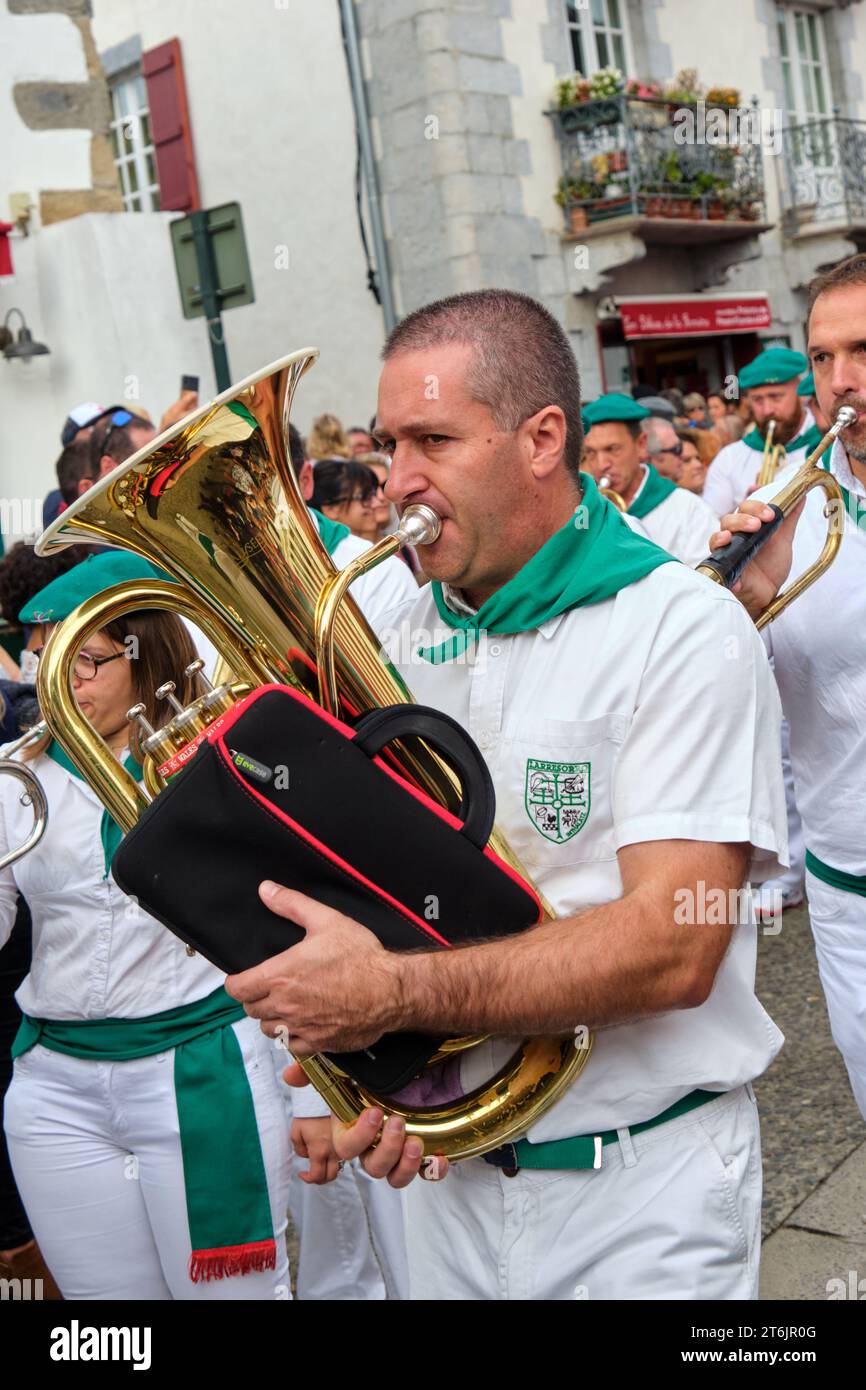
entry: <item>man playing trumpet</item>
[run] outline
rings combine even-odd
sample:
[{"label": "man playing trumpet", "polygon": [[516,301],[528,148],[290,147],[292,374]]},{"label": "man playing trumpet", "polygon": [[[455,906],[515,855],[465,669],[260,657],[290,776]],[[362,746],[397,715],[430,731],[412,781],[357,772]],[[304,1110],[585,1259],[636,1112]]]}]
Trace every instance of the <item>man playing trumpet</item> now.
[{"label": "man playing trumpet", "polygon": [[[806,847],[806,887],[820,970],[834,1038],[845,1061],[857,1103],[866,1119],[866,836],[863,831],[866,796],[866,429],[866,254],[845,260],[812,283],[807,343],[819,405],[831,422],[843,406],[857,410],[857,422],[843,430],[823,461],[842,489],[843,505],[834,504],[833,522],[843,530],[839,553],[830,570],[767,629],[785,714],[790,725],[790,745]],[[754,617],[774,598],[788,576],[802,573],[821,550],[827,531],[824,491],[814,488],[747,567],[734,591]],[[791,467],[771,486],[741,503],[737,512],[722,517],[723,530],[713,539],[714,550],[727,543],[735,532],[756,532],[771,515],[765,503],[797,468]]]}]

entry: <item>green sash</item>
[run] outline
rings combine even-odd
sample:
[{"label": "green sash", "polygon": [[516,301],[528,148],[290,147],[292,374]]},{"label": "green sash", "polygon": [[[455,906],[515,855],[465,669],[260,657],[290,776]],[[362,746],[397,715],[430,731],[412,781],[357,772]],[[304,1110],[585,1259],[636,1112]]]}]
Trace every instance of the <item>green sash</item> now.
[{"label": "green sash", "polygon": [[[796,438],[783,446],[787,455],[804,448],[808,452],[814,449],[821,441],[823,433],[815,423]],[[756,427],[743,437],[742,442],[753,450],[763,453],[766,441]]]},{"label": "green sash", "polygon": [[659,474],[652,464],[646,464],[648,475],[644,484],[637,497],[627,508],[628,513],[639,520],[647,515],[665,500],[669,495],[677,490],[675,483]]},{"label": "green sash", "polygon": [[[105,808],[102,813],[100,832],[104,855],[104,878],[108,877],[113,856],[123,837],[123,832]],[[78,779],[84,781],[82,774],[59,743],[53,738],[46,751],[49,757]],[[138,782],[142,775],[142,765],[129,753],[124,763],[124,767]]]},{"label": "green sash", "polygon": [[12,1048],[12,1057],[20,1056],[38,1042],[50,1050],[89,1060],[122,1062],[174,1049],[174,1077],[191,1247],[189,1271],[193,1283],[276,1267],[276,1249],[268,1188],[253,1100],[238,1040],[230,1024],[246,1016],[243,1008],[220,987],[202,1000],[148,1017],[132,1019],[42,1020],[24,1016]]},{"label": "green sash", "polygon": [[854,875],[842,870],[834,868],[819,859],[807,849],[805,856],[805,866],[815,877],[836,888],[866,897],[866,876]]},{"label": "green sash", "polygon": [[336,548],[345,537],[351,534],[349,528],[328,518],[316,509],[310,506],[309,510],[316,519],[318,524],[320,537],[329,555],[333,555]]},{"label": "green sash", "polygon": [[461,655],[480,633],[514,634],[538,628],[551,618],[576,607],[601,602],[663,564],[674,561],[674,557],[631,530],[612,505],[600,496],[590,475],[581,474],[583,496],[573,518],[545,542],[516,575],[489,597],[475,615],[456,614],[446,603],[440,581],[431,585],[437,609],[443,621],[456,630],[455,636],[434,647],[420,649],[419,655],[432,664],[446,663]]}]

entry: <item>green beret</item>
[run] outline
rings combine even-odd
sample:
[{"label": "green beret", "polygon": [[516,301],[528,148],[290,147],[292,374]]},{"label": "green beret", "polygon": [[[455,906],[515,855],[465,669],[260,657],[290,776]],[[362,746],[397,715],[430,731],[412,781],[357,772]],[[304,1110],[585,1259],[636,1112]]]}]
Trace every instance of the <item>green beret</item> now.
[{"label": "green beret", "polygon": [[627,422],[644,420],[650,417],[651,411],[638,403],[629,396],[621,393],[608,393],[586,406],[583,412],[583,428],[588,431],[593,425],[610,422]]},{"label": "green beret", "polygon": [[23,623],[57,622],[67,617],[79,604],[113,586],[129,580],[154,579],[170,580],[171,576],[144,559],[128,551],[112,550],[90,556],[43,587],[19,612],[19,620]]},{"label": "green beret", "polygon": [[809,362],[804,354],[785,347],[773,347],[762,352],[739,373],[739,382],[741,389],[748,389],[766,385],[782,384],[802,375],[809,368]]},{"label": "green beret", "polygon": [[811,370],[803,379],[800,383],[797,389],[797,395],[801,397],[813,397],[815,394],[815,389],[814,376]]}]

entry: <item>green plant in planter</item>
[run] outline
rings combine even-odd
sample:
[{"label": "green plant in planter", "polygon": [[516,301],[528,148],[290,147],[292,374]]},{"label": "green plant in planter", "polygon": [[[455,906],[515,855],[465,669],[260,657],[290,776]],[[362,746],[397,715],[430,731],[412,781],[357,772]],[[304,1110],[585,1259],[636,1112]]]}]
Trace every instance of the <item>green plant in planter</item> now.
[{"label": "green plant in planter", "polygon": [[618,95],[623,89],[625,83],[624,74],[618,69],[609,66],[598,70],[593,74],[590,80],[590,93],[592,98],[604,98]]},{"label": "green plant in planter", "polygon": [[676,76],[672,84],[665,90],[664,97],[668,102],[693,103],[700,99],[703,93],[703,88],[698,79],[697,69],[682,69]]},{"label": "green plant in planter", "polygon": [[559,180],[554,198],[557,204],[564,209],[571,203],[588,199],[592,197],[596,191],[594,185],[587,179],[573,177],[569,178],[562,176]]},{"label": "green plant in planter", "polygon": [[555,90],[554,99],[557,109],[566,110],[591,98],[591,82],[579,72],[575,73],[557,82]]}]

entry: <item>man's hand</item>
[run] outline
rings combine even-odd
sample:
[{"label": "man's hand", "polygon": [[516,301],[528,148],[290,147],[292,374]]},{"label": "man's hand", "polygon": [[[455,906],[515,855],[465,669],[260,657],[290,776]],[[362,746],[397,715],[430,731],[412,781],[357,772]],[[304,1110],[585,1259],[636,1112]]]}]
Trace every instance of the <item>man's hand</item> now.
[{"label": "man's hand", "polygon": [[320,1185],[333,1181],[340,1170],[341,1160],[334,1147],[331,1116],[295,1118],[291,1127],[291,1141],[296,1154],[309,1160],[309,1169],[298,1174],[303,1182],[310,1184]]},{"label": "man's hand", "polygon": [[266,1036],[282,1038],[286,1047],[296,1056],[307,1056],[323,1051],[353,1051],[363,1049],[399,1025],[398,957],[385,950],[373,933],[354,920],[301,893],[265,881],[259,888],[262,901],[276,914],[306,929],[305,940],[254,968],[226,979],[227,992],[244,1004],[247,1014],[260,1020]]},{"label": "man's hand", "polygon": [[[345,1126],[333,1116],[330,1121],[314,1121],[331,1125],[330,1145],[338,1160],[344,1161],[358,1157],[369,1176],[376,1178],[385,1178],[393,1188],[404,1188],[417,1176],[430,1180],[438,1180],[446,1176],[449,1162],[438,1155],[422,1161],[423,1143],[416,1137],[406,1138],[404,1120],[393,1114],[383,1123],[383,1111],[376,1107],[364,1111],[353,1126]],[[309,1079],[298,1064],[291,1064],[284,1073],[286,1083],[295,1087],[309,1084]],[[328,1164],[328,1177],[318,1181],[330,1181],[337,1171],[332,1172]],[[302,1174],[305,1181],[317,1181]],[[294,1143],[295,1129],[293,1124],[292,1137]],[[381,1138],[376,1141],[381,1128]]]},{"label": "man's hand", "polygon": [[[752,618],[756,619],[778,593],[789,573],[792,562],[794,532],[805,502],[804,497],[785,519],[778,530],[746,566],[740,578],[732,587],[732,592],[738,596]],[[764,523],[774,520],[775,513],[766,503],[756,500],[742,502],[738,510],[721,518],[721,529],[712,536],[710,542],[711,551],[716,551],[729,543],[735,533],[757,533]]]},{"label": "man's hand", "polygon": [[167,408],[161,419],[159,429],[160,433],[197,409],[199,404],[198,391],[184,390],[177,401]]}]

